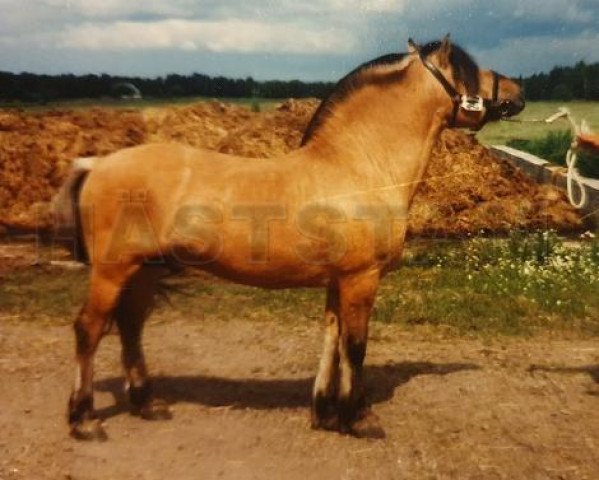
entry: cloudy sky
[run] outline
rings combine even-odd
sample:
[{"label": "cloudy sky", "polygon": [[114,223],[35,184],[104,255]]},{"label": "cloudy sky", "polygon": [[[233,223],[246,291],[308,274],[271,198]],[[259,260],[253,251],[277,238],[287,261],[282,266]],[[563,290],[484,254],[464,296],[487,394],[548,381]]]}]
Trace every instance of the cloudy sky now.
[{"label": "cloudy sky", "polygon": [[359,63],[385,53],[405,51],[407,38],[411,36],[422,42],[440,37],[450,31],[454,39],[473,54],[480,64],[510,75],[528,74],[549,69],[556,64],[570,65],[580,60],[599,61],[599,0],[0,0],[0,71],[29,71],[39,73],[100,73],[151,76],[173,73],[198,72],[238,77],[253,76],[258,79],[334,80]]}]

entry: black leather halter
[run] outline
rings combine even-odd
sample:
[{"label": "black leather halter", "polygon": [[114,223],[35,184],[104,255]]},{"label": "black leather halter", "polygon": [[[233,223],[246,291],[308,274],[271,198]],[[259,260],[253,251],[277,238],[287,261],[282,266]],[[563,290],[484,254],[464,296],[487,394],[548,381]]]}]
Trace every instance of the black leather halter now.
[{"label": "black leather halter", "polygon": [[449,126],[454,128],[460,108],[466,111],[481,111],[485,110],[485,114],[482,120],[483,123],[488,120],[501,118],[504,114],[506,105],[510,102],[501,102],[498,100],[500,75],[496,72],[492,70],[493,78],[492,99],[486,99],[479,96],[472,96],[460,94],[437,67],[424,56],[420,50],[416,50],[423,64],[435,77],[445,89],[452,101],[453,105],[452,119]]}]

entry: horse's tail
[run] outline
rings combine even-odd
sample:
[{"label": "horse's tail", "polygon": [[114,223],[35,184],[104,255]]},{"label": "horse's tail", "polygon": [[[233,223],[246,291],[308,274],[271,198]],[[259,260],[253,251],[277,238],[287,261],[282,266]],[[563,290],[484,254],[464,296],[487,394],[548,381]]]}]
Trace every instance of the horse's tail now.
[{"label": "horse's tail", "polygon": [[96,159],[94,156],[87,158],[81,158],[74,161],[69,175],[64,183],[52,201],[52,207],[54,219],[54,234],[57,239],[67,241],[76,261],[88,263],[89,257],[82,231],[81,214],[79,203],[79,197],[87,176],[94,166]]}]

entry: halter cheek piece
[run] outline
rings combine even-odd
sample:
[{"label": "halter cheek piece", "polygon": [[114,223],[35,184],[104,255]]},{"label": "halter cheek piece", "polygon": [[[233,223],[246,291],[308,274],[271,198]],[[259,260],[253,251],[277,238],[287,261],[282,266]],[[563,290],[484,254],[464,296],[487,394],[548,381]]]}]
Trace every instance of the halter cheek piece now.
[{"label": "halter cheek piece", "polygon": [[500,75],[496,72],[492,70],[493,78],[493,90],[491,99],[483,99],[480,95],[474,96],[464,95],[460,94],[450,82],[446,78],[441,71],[424,56],[420,50],[416,50],[424,66],[431,72],[444,88],[450,97],[453,103],[453,110],[452,117],[449,127],[455,127],[457,116],[460,110],[471,112],[485,112],[483,119],[483,123],[490,119],[501,118],[504,114],[508,102],[500,102],[498,99]]}]

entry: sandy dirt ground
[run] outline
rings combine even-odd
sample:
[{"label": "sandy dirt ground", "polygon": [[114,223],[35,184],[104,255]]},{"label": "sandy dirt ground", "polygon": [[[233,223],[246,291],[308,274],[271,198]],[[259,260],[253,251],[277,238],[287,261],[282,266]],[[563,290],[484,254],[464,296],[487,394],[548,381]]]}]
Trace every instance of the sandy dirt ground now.
[{"label": "sandy dirt ground", "polygon": [[321,327],[317,320],[291,324],[275,321],[202,320],[200,311],[197,319],[168,321],[159,316],[146,328],[146,352],[159,394],[173,405],[174,419],[166,422],[146,422],[129,415],[120,371],[118,337],[106,336],[96,362],[96,406],[106,422],[108,442],[84,444],[68,438],[65,422],[66,401],[71,387],[73,338],[70,328],[0,319],[0,480],[25,479],[302,479],[599,479],[599,347],[592,341],[539,339],[481,340],[433,339],[402,331],[397,326],[375,324],[371,333],[366,372],[369,396],[386,432],[385,440],[357,439],[328,432],[312,431],[309,426],[309,403],[311,384],[320,353]]}]

